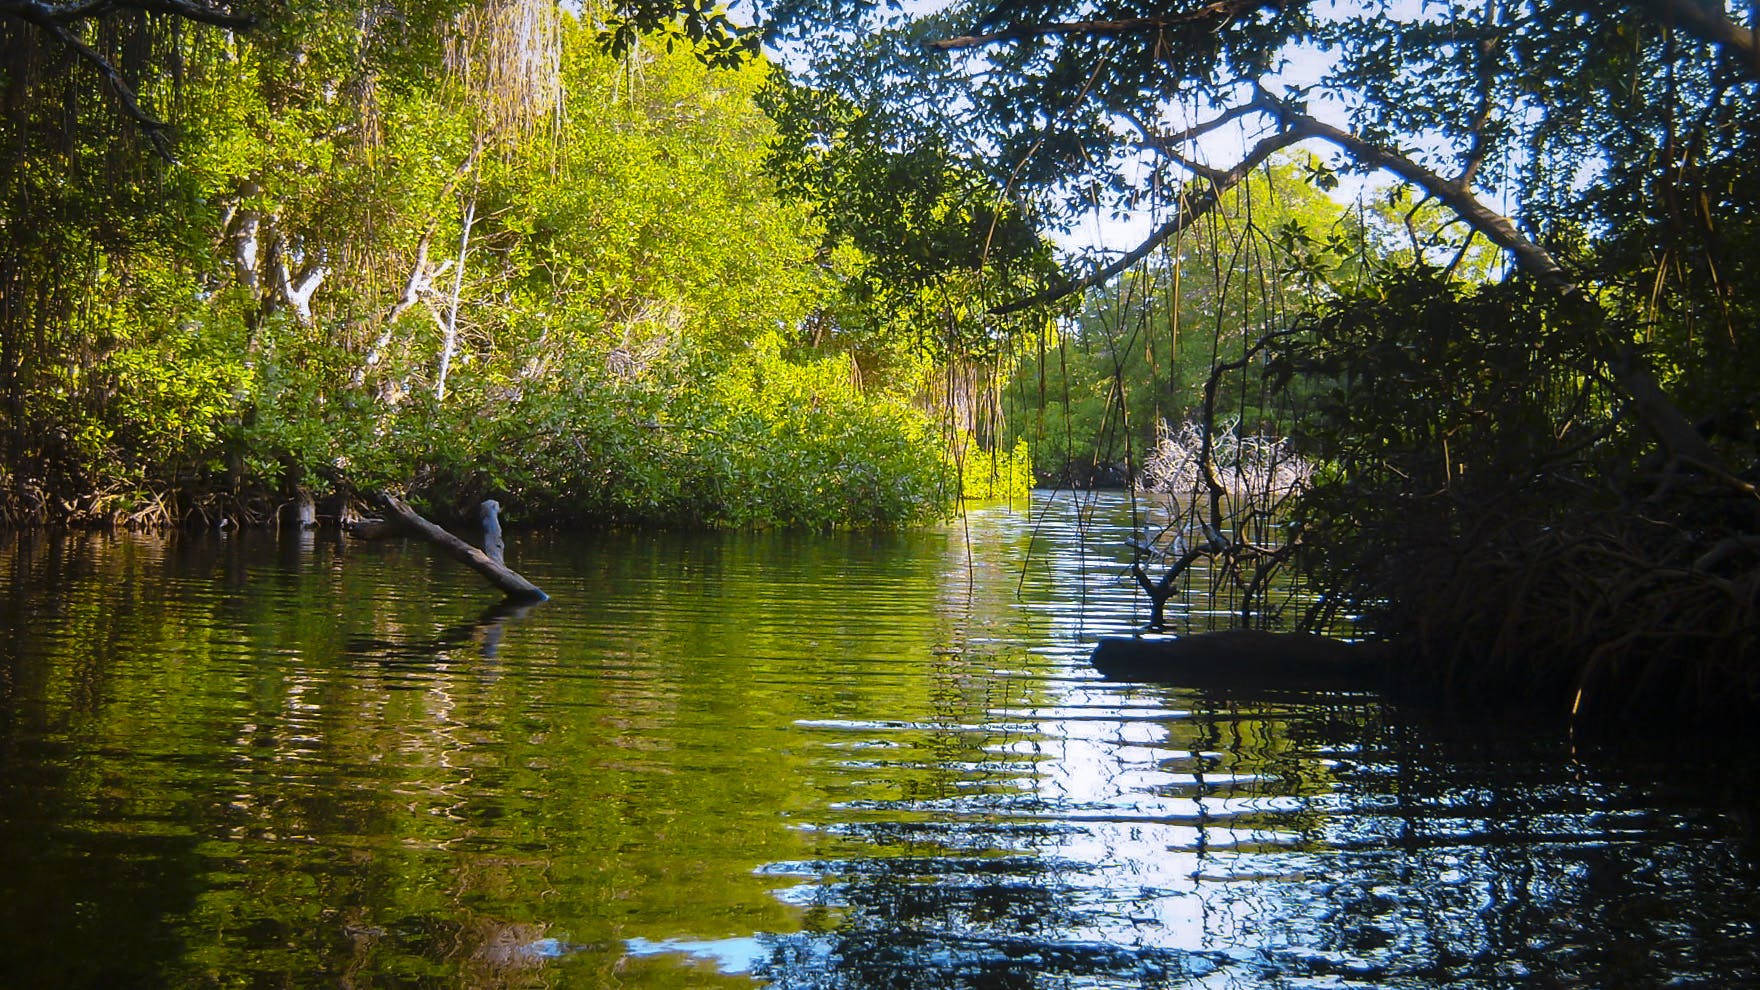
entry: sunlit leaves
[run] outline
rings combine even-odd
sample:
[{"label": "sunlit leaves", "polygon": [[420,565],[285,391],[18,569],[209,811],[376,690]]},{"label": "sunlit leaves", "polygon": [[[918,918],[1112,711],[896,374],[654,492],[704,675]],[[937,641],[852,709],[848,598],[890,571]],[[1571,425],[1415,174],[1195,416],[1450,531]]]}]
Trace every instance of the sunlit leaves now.
[{"label": "sunlit leaves", "polygon": [[[619,60],[605,56],[598,8],[555,23],[512,1],[481,8],[441,1],[296,6],[249,35],[189,34],[178,49],[179,167],[96,170],[94,163],[132,160],[82,131],[76,161],[50,167],[38,148],[20,145],[8,193],[32,209],[0,217],[13,249],[9,263],[66,275],[46,291],[79,320],[42,313],[41,363],[27,366],[20,466],[60,490],[125,484],[142,493],[179,491],[195,502],[221,491],[262,514],[297,487],[362,492],[389,485],[456,500],[501,493],[526,513],[723,524],[864,525],[898,522],[937,512],[949,496],[934,434],[875,363],[856,389],[856,364],[837,346],[820,362],[800,329],[839,307],[835,267],[818,255],[823,233],[804,204],[779,202],[763,167],[773,127],[752,101],[770,68],[749,58],[751,40],[714,7],[690,7],[664,24],[635,5],[621,9],[627,24],[662,35],[624,34]],[[534,73],[560,72],[562,100],[520,117],[523,58]],[[455,322],[457,340],[444,401],[435,397],[442,322]],[[321,269],[325,277],[298,313],[289,303],[293,282]],[[487,50],[528,28],[538,33],[505,52]],[[762,390],[734,387],[754,374],[771,384]]]}]

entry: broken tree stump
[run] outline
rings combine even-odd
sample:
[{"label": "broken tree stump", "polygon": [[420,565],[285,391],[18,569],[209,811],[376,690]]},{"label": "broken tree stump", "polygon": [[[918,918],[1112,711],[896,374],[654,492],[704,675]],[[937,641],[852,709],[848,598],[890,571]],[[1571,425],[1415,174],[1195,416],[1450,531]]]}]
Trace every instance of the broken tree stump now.
[{"label": "broken tree stump", "polygon": [[536,586],[505,566],[501,561],[504,546],[497,517],[498,505],[489,501],[483,510],[486,542],[490,542],[487,533],[493,521],[495,556],[485,553],[418,514],[401,500],[387,493],[380,493],[380,500],[396,519],[413,534],[427,540],[444,550],[448,555],[474,569],[513,600],[535,602],[548,600],[548,595]]},{"label": "broken tree stump", "polygon": [[281,507],[277,522],[284,520],[291,523],[296,531],[303,532],[317,528],[317,514],[315,502],[308,489],[301,488],[296,493],[292,501]]},{"label": "broken tree stump", "polygon": [[491,499],[482,502],[479,508],[481,525],[483,532],[483,551],[494,564],[505,566],[504,560],[505,544],[498,517],[499,507],[498,501]]}]

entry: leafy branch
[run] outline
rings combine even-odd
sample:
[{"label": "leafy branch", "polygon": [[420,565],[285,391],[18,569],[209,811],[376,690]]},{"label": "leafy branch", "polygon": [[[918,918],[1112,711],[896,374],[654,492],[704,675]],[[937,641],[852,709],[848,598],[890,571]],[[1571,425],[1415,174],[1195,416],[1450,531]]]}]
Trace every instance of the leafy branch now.
[{"label": "leafy branch", "polygon": [[1289,0],[1216,0],[1194,10],[1159,16],[1025,24],[986,33],[977,33],[926,42],[928,48],[943,51],[982,47],[999,43],[1025,41],[1069,35],[1116,35],[1196,26],[1211,30],[1219,30],[1235,20],[1261,9],[1282,9],[1289,5]]}]

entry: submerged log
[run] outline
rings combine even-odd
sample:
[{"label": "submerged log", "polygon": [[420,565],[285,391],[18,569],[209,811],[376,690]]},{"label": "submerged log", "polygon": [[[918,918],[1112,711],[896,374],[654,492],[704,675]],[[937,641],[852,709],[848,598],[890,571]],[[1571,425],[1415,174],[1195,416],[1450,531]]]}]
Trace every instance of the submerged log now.
[{"label": "submerged log", "polygon": [[405,533],[403,528],[398,522],[375,517],[363,517],[363,518],[344,520],[341,525],[344,532],[353,537],[365,540],[374,540],[387,538]]},{"label": "submerged log", "polygon": [[[401,500],[387,493],[381,493],[380,499],[392,515],[412,533],[435,544],[449,555],[477,571],[514,601],[546,601],[549,597],[539,588],[485,553],[419,515]],[[496,537],[499,544],[499,525],[497,519],[495,527]],[[485,519],[494,513],[485,509]]]},{"label": "submerged log", "polygon": [[1250,630],[1229,630],[1182,636],[1143,635],[1102,637],[1091,655],[1091,663],[1107,679],[1164,683],[1203,688],[1366,690],[1381,686],[1387,673],[1390,651],[1386,644],[1349,642],[1305,633],[1285,633]]}]

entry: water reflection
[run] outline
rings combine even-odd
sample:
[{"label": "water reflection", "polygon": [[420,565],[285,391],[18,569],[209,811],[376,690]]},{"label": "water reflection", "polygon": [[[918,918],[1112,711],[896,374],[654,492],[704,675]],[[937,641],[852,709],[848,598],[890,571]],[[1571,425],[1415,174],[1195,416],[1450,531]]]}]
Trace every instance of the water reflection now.
[{"label": "water reflection", "polygon": [[0,986],[233,985],[891,988],[1379,986],[1628,986],[1760,984],[1750,780],[1716,754],[1587,752],[1551,735],[1388,712],[1375,697],[1303,694],[1239,698],[1099,681],[1084,664],[1092,637],[1139,623],[1146,611],[1123,576],[1129,516],[1117,502],[1064,503],[1028,516],[989,509],[942,531],[903,534],[530,537],[508,553],[554,599],[519,613],[489,609],[478,579],[417,545],[247,537],[13,538],[0,557]]}]

